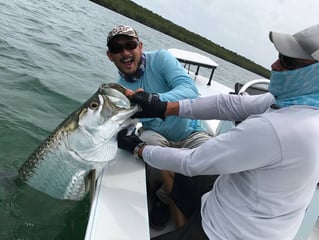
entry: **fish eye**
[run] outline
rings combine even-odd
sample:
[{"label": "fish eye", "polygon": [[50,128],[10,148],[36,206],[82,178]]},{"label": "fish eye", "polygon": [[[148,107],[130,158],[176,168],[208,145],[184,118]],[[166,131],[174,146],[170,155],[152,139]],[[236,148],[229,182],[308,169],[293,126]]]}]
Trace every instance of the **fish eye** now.
[{"label": "fish eye", "polygon": [[90,102],[89,107],[90,109],[94,110],[98,109],[99,105],[99,102],[95,101],[91,101],[93,102]]}]

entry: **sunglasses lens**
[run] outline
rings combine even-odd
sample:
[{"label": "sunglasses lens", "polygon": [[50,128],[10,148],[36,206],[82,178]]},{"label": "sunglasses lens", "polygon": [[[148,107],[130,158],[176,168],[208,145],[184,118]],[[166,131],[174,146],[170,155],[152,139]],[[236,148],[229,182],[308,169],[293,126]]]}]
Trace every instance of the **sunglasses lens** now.
[{"label": "sunglasses lens", "polygon": [[279,56],[280,63],[284,68],[290,70],[288,69],[293,69],[295,66],[294,67],[295,63],[295,62],[293,58],[288,57],[281,54]]},{"label": "sunglasses lens", "polygon": [[113,44],[115,45],[113,45],[109,47],[109,51],[114,54],[115,54],[119,53],[123,51],[123,45]]},{"label": "sunglasses lens", "polygon": [[129,41],[125,43],[125,47],[123,47],[127,50],[133,50],[137,47],[138,43],[137,41]]},{"label": "sunglasses lens", "polygon": [[315,62],[313,61],[309,62],[309,61],[293,58],[279,54],[279,60],[282,67],[288,70],[292,70],[305,67]]},{"label": "sunglasses lens", "polygon": [[112,45],[109,47],[109,51],[113,54],[117,54],[122,52],[124,49],[129,50],[134,50],[138,45],[138,43],[139,42],[131,40],[133,41],[128,41],[123,44],[118,44],[116,43]]}]

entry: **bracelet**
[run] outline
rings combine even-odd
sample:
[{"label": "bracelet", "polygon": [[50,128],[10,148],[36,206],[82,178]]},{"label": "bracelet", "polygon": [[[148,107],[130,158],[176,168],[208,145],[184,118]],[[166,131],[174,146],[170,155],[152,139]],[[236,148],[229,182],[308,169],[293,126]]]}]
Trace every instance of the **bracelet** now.
[{"label": "bracelet", "polygon": [[140,156],[138,155],[140,148],[146,145],[146,143],[144,142],[139,143],[134,149],[134,153],[133,151],[134,157],[138,160],[143,160],[142,156]]}]

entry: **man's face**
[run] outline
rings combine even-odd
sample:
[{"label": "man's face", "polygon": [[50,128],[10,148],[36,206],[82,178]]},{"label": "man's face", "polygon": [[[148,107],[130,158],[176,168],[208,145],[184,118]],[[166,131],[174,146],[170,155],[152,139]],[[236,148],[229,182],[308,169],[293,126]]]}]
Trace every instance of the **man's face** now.
[{"label": "man's face", "polygon": [[134,75],[137,71],[141,62],[142,50],[142,46],[144,45],[135,38],[120,35],[115,37],[112,41],[107,52],[109,58],[117,67],[122,73],[128,76]]}]

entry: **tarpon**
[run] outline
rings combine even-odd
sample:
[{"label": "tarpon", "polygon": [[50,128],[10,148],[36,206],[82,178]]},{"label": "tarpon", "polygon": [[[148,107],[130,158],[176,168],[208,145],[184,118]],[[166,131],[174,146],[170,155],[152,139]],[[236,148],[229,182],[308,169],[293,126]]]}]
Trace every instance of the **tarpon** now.
[{"label": "tarpon", "polygon": [[22,166],[19,170],[19,176],[30,186],[55,198],[60,199],[81,200],[86,194],[90,188],[91,173],[95,170],[100,170],[111,160],[115,157],[117,150],[117,145],[116,136],[118,131],[132,123],[131,116],[135,114],[140,108],[136,105],[131,103],[124,94],[126,89],[120,85],[112,83],[101,85],[95,94],[77,110],[70,115],[53,131],[49,137],[40,144]]}]

